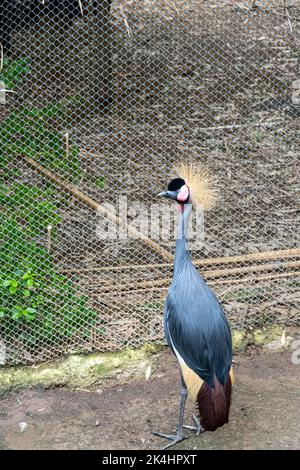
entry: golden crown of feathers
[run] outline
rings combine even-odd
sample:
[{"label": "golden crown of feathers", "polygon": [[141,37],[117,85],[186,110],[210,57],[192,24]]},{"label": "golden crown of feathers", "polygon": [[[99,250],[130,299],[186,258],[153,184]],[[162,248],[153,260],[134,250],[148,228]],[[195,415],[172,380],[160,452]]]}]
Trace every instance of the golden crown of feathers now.
[{"label": "golden crown of feathers", "polygon": [[175,167],[175,171],[178,176],[184,180],[189,188],[192,202],[194,206],[201,206],[204,210],[209,210],[213,208],[220,197],[219,191],[217,188],[217,183],[216,179],[208,168],[201,164],[197,163],[188,163],[182,162],[177,166]]}]

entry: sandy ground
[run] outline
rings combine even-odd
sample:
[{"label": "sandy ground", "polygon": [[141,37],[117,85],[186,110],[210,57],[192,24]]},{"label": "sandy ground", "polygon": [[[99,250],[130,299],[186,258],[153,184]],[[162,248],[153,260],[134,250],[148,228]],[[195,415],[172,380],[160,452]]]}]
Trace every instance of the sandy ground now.
[{"label": "sandy ground", "polygon": [[[9,394],[0,403],[0,449],[157,449],[163,444],[162,440],[151,435],[151,430],[172,431],[176,425],[178,401],[178,369],[175,361],[169,351],[165,351],[159,355],[157,368],[149,380],[126,384],[107,383],[102,390],[95,392],[54,389],[44,390],[40,389],[21,391]],[[230,422],[227,426],[212,433],[205,433],[196,439],[191,431],[187,431],[188,439],[177,445],[178,449],[300,449],[300,433],[299,388],[300,366],[291,363],[291,352],[279,353],[263,353],[257,349],[235,357],[235,372],[236,376]],[[191,420],[192,407],[190,403],[186,411],[186,423]],[[21,432],[20,423],[27,423],[27,427]]]}]

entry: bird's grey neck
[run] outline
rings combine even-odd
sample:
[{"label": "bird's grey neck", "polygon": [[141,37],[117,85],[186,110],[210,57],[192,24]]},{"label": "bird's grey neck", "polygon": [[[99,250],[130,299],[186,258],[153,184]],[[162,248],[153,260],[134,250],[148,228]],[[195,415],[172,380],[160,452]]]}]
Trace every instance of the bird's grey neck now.
[{"label": "bird's grey neck", "polygon": [[187,247],[188,225],[192,210],[192,203],[188,203],[183,205],[183,210],[181,214],[177,230],[176,241],[175,257],[174,264],[174,274],[181,263],[187,256]]}]

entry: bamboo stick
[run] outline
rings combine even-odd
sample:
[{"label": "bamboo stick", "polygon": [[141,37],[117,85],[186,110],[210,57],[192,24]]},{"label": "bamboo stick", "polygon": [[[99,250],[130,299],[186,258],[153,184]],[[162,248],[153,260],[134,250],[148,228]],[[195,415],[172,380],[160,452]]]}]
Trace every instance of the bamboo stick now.
[{"label": "bamboo stick", "polygon": [[158,253],[164,258],[168,260],[173,260],[173,256],[166,250],[157,243],[141,233],[129,224],[121,222],[120,219],[100,204],[81,191],[77,189],[74,185],[67,182],[53,172],[48,170],[31,158],[27,156],[23,156],[25,161],[38,172],[45,176],[80,201],[97,211],[98,214],[110,220],[124,230],[128,230],[128,233],[142,241],[152,249]]},{"label": "bamboo stick", "polygon": [[[200,267],[200,266],[224,264],[239,263],[245,263],[249,261],[261,261],[271,259],[275,260],[280,259],[291,258],[300,256],[300,249],[288,249],[286,250],[278,250],[255,253],[251,253],[246,255],[241,255],[229,257],[209,258],[193,261],[193,265]],[[58,272],[63,273],[99,272],[108,271],[121,271],[137,269],[150,269],[172,267],[174,263],[157,263],[155,264],[125,265],[119,266],[111,266],[97,267],[83,268],[63,269],[59,269]]]},{"label": "bamboo stick", "polygon": [[52,231],[53,225],[51,224],[49,224],[47,228],[47,251],[50,255],[52,243]]},{"label": "bamboo stick", "polygon": [[291,271],[293,272],[279,273],[270,274],[254,277],[249,277],[237,279],[229,280],[231,279],[219,280],[209,282],[210,285],[219,285],[234,284],[238,284],[247,282],[255,282],[273,280],[278,278],[293,277],[299,275],[300,275],[300,271]]},{"label": "bamboo stick", "polygon": [[[204,271],[201,273],[205,279],[212,279],[220,277],[225,277],[233,275],[238,275],[253,272],[253,273],[267,271],[290,268],[295,268],[300,267],[300,261],[293,261],[291,262],[287,262],[275,263],[263,265],[248,266],[237,268],[227,269],[208,271]],[[171,282],[171,278],[167,278],[149,281],[144,281],[133,284],[128,284],[118,285],[118,292],[124,291],[128,291],[132,289],[144,289],[148,287],[163,286],[168,286]],[[114,291],[116,289],[115,286],[105,286],[100,291],[101,293]]]},{"label": "bamboo stick", "polygon": [[240,255],[231,257],[224,257],[207,259],[199,260],[195,260],[193,263],[197,266],[204,266],[208,264],[246,263],[250,261],[278,260],[288,258],[300,257],[300,249],[285,249],[287,250],[265,251],[267,252],[252,253],[244,255]]},{"label": "bamboo stick", "polygon": [[247,266],[229,269],[224,269],[209,271],[203,271],[203,275],[209,278],[221,277],[226,276],[237,275],[250,272],[254,272],[269,271],[276,270],[284,268],[294,268],[300,266],[300,260],[298,261],[292,261],[280,262],[269,264]]},{"label": "bamboo stick", "polygon": [[[228,280],[230,279],[222,280],[216,280],[208,282],[209,286],[230,285],[238,285],[242,286],[246,283],[250,283],[252,282],[256,283],[262,281],[270,281],[282,278],[290,277],[294,277],[300,275],[300,271],[294,271],[292,272],[271,274],[254,277],[250,277]],[[152,287],[141,289],[133,289],[126,291],[129,295],[137,292],[146,291],[144,292],[159,291],[167,291],[169,286],[162,286],[160,287]],[[89,295],[94,296],[102,295],[98,293],[91,294]],[[116,290],[116,293],[119,293],[119,290]]]}]

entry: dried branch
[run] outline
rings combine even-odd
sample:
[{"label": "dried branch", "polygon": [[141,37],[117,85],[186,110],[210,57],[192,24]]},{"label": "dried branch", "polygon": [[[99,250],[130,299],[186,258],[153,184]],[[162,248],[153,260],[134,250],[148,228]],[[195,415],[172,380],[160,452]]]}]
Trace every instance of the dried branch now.
[{"label": "dried branch", "polygon": [[139,239],[142,241],[152,249],[161,255],[164,259],[172,260],[173,256],[166,250],[130,225],[121,221],[120,219],[103,206],[95,201],[76,187],[63,179],[51,171],[48,170],[31,158],[27,156],[23,155],[24,160],[33,168],[38,172],[45,176],[54,183],[86,205],[97,211],[97,213],[113,222],[134,237]]},{"label": "dried branch", "polygon": [[47,228],[47,251],[50,255],[51,250],[52,240],[52,228],[53,228],[52,224],[49,224]]},{"label": "dried branch", "polygon": [[133,35],[132,31],[130,27],[126,16],[122,5],[119,6],[119,7],[121,14],[123,18],[124,23],[127,33],[129,37],[132,37]]},{"label": "dried branch", "polygon": [[[224,280],[222,279],[218,280],[208,281],[208,284],[213,287],[216,287],[222,285],[231,285],[229,286],[237,285],[241,288],[246,285],[249,289],[249,284],[255,284],[263,282],[272,281],[283,278],[295,277],[300,275],[300,271],[290,271],[292,272],[276,273],[270,274],[253,277],[248,277],[236,279],[228,279]],[[156,287],[146,287],[142,289],[131,289],[125,292],[131,294],[143,291],[147,292],[156,291],[161,291],[163,292],[168,290],[168,286],[160,286]],[[101,295],[100,293],[90,294],[90,296],[97,297]],[[114,292],[118,293],[119,289]],[[114,291],[109,291],[111,293]],[[229,291],[229,289],[226,290]]]},{"label": "dried branch", "polygon": [[[291,269],[300,267],[300,261],[284,262],[262,265],[247,266],[243,267],[229,269],[215,270],[206,271],[200,272],[206,280],[225,277],[236,276],[250,273],[250,272],[254,273],[266,271],[276,271],[280,269]],[[129,291],[132,289],[144,289],[150,287],[154,287],[159,286],[161,287],[170,285],[171,281],[171,277],[167,277],[167,278],[155,280],[148,281],[144,281],[133,284],[126,284],[118,286],[118,291]],[[102,286],[104,287],[98,291],[102,293],[111,292],[115,290],[115,286]],[[238,280],[240,283],[241,281],[239,278]]]},{"label": "dried branch", "polygon": [[78,0],[80,10],[81,16],[84,16],[83,6],[81,0]]},{"label": "dried branch", "polygon": [[[229,257],[211,258],[193,261],[193,265],[200,267],[202,266],[232,264],[245,263],[253,261],[276,260],[299,257],[300,255],[300,249],[289,249],[283,250],[269,251]],[[58,270],[58,272],[65,273],[72,273],[91,272],[120,271],[140,269],[159,269],[173,266],[173,263],[159,263],[155,264],[126,265],[118,266],[109,266],[85,268],[63,269]]]}]

